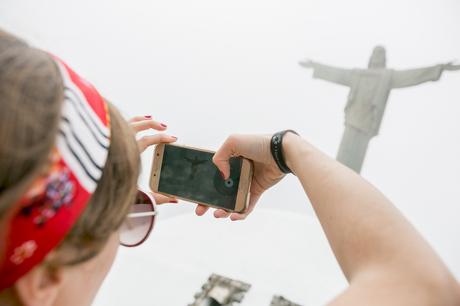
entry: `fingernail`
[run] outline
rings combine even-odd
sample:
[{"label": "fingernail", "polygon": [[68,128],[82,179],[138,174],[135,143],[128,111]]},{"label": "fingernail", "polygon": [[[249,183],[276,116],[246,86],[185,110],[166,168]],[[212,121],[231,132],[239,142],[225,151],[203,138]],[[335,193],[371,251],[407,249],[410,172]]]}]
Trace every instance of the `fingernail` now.
[{"label": "fingernail", "polygon": [[225,181],[225,174],[221,171],[220,172],[221,176]]},{"label": "fingernail", "polygon": [[160,124],[160,125],[165,128],[167,127],[167,125],[163,123]]},{"label": "fingernail", "polygon": [[178,200],[170,200],[169,203],[178,203]]},{"label": "fingernail", "polygon": [[147,119],[152,119],[152,116],[151,115],[147,115],[145,116],[143,117]]},{"label": "fingernail", "polygon": [[175,136],[169,136],[172,138],[176,140],[179,139]]}]

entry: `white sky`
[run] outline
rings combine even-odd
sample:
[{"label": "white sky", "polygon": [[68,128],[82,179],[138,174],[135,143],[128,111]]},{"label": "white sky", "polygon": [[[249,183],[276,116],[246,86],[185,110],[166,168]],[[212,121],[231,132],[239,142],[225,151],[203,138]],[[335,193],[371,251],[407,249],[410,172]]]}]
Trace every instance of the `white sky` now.
[{"label": "white sky", "polygon": [[[272,132],[287,128],[295,129],[327,153],[335,155],[343,130],[343,110],[348,92],[347,88],[312,79],[311,72],[299,67],[296,62],[307,57],[325,63],[345,67],[362,67],[366,65],[373,46],[379,44],[387,46],[388,67],[399,69],[426,66],[460,58],[460,0],[409,0],[405,1],[333,0],[312,1],[237,0],[99,1],[66,1],[0,0],[0,26],[26,39],[37,46],[48,49],[57,54],[96,85],[104,95],[116,103],[127,116],[148,114],[168,124],[172,134],[178,136],[180,143],[214,149],[231,133]],[[460,187],[460,72],[446,72],[439,82],[392,91],[380,135],[372,141],[362,174],[386,194],[418,228],[460,279]],[[298,183],[292,176],[268,192],[258,205],[313,214]],[[176,207],[163,207],[163,216],[168,217],[194,210],[190,204]],[[145,170],[142,181],[146,185],[150,163],[149,152],[144,156]]]}]

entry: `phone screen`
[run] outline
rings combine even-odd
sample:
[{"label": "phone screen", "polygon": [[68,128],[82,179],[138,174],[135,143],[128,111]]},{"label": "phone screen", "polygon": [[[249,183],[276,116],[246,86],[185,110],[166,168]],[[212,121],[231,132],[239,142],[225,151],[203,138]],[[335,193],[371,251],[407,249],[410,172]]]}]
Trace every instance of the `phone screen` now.
[{"label": "phone screen", "polygon": [[205,203],[231,210],[235,209],[242,165],[242,158],[236,157],[230,159],[231,174],[229,179],[224,180],[219,171],[212,161],[213,154],[212,153],[171,145],[165,145],[164,150],[159,183],[157,191],[191,200],[200,203]]}]

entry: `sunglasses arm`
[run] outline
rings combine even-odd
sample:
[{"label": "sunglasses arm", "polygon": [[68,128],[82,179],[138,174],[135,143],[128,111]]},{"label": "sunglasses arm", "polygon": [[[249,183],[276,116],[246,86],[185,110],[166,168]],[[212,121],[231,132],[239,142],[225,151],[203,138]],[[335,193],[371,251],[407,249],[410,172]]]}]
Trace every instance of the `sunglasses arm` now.
[{"label": "sunglasses arm", "polygon": [[153,216],[157,215],[157,212],[155,211],[151,211],[149,212],[145,212],[133,213],[129,213],[128,216],[129,218],[133,218],[144,217]]}]

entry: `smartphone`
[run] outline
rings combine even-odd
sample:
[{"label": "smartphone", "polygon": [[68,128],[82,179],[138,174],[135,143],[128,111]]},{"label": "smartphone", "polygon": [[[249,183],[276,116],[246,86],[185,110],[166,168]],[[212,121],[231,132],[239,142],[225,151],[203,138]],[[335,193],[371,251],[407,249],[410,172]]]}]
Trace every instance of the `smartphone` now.
[{"label": "smartphone", "polygon": [[215,152],[186,146],[167,144],[160,144],[155,148],[150,181],[150,186],[152,191],[187,201],[223,209],[234,212],[243,212],[247,209],[249,194],[253,171],[253,166],[251,161],[247,159],[239,157],[232,157],[229,162],[231,170],[230,177],[226,180],[223,179],[219,170],[211,160]]}]

